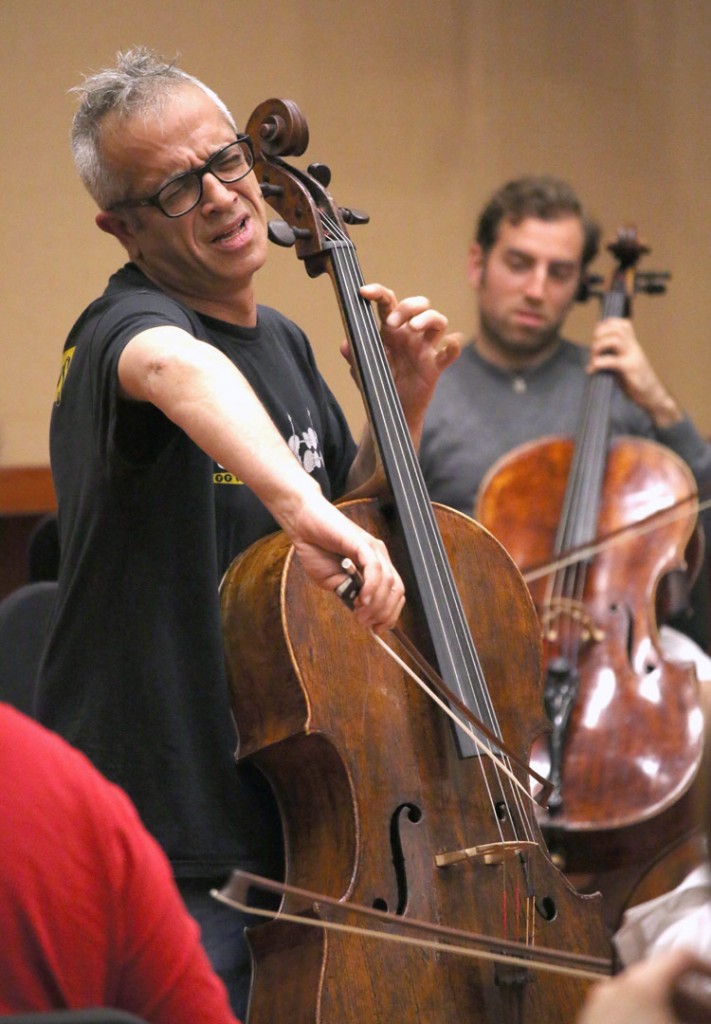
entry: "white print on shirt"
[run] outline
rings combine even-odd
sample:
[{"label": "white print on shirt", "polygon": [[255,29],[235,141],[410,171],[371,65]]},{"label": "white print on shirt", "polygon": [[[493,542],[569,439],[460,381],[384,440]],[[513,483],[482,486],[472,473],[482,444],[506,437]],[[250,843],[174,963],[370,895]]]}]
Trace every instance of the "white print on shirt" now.
[{"label": "white print on shirt", "polygon": [[[292,433],[287,442],[290,449],[302,465],[306,472],[310,474],[324,465],[324,461],[319,442],[318,435],[311,425],[299,436],[296,432],[292,418],[288,416],[292,429]],[[310,410],[307,411],[310,424],[312,424]]]},{"label": "white print on shirt", "polygon": [[[310,474],[324,465],[324,460],[320,447],[318,436],[312,425],[311,425],[299,436],[296,432],[292,418],[289,416],[292,432],[287,441],[288,447],[299,461],[306,472]],[[213,480],[214,484],[224,484],[239,485],[243,482],[236,476],[228,471],[220,464],[216,464]],[[309,420],[311,424],[311,412],[307,410]]]}]

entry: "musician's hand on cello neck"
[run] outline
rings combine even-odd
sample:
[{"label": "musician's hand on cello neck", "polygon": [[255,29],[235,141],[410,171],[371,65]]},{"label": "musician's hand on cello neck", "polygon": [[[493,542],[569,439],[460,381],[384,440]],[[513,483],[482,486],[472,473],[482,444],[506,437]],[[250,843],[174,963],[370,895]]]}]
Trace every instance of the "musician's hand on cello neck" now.
[{"label": "musician's hand on cello neck", "polygon": [[389,360],[399,398],[411,429],[411,420],[416,422],[423,417],[442,371],[458,357],[461,345],[461,336],[447,333],[448,320],[443,314],[432,308],[428,299],[422,296],[409,297],[399,301],[391,290],[379,284],[370,284],[359,289],[362,296],[376,303],[381,325],[380,332]]},{"label": "musician's hand on cello neck", "polygon": [[683,420],[683,412],[658,377],[637,338],[630,319],[610,317],[599,322],[594,332],[588,368],[589,373],[608,369],[616,374],[621,386],[630,398],[650,415],[656,427],[661,428],[668,427]]},{"label": "musician's hand on cello neck", "polygon": [[[448,320],[444,315],[431,307],[429,300],[422,296],[409,297],[399,301],[393,291],[377,283],[361,286],[360,294],[377,305],[381,336],[389,359],[394,381],[413,442],[417,448],[420,440],[426,410],[440,375],[458,356],[461,348],[461,335],[447,333]],[[352,488],[362,483],[374,472],[375,460],[371,437],[367,428],[349,478],[349,484]],[[352,364],[348,342],[344,342],[341,348],[342,354]]]}]

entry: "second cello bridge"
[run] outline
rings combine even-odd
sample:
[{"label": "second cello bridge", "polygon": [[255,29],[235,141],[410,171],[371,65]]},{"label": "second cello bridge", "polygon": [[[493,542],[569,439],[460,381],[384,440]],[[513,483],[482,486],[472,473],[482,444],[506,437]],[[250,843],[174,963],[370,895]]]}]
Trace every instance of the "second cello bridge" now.
[{"label": "second cello bridge", "polygon": [[438,854],[435,857],[435,863],[438,868],[448,867],[465,860],[482,860],[485,865],[497,865],[515,857],[527,851],[537,849],[537,844],[530,841],[507,841],[503,842],[485,844],[461,850]]}]

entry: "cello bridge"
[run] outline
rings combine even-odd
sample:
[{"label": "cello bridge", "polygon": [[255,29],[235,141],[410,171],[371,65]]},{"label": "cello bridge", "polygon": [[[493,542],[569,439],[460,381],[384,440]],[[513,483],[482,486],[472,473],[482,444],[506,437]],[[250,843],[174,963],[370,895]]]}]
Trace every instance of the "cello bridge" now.
[{"label": "cello bridge", "polygon": [[605,636],[604,631],[597,626],[582,602],[569,599],[558,599],[551,602],[541,614],[541,626],[544,638],[551,643],[557,642],[560,636],[559,621],[565,617],[577,625],[580,632],[580,639],[584,642],[592,641],[597,643],[602,641]]},{"label": "cello bridge", "polygon": [[537,844],[530,841],[505,841],[507,842],[491,843],[435,855],[435,865],[439,868],[444,868],[465,860],[480,860],[486,865],[497,865],[518,856],[523,853],[537,849]]}]

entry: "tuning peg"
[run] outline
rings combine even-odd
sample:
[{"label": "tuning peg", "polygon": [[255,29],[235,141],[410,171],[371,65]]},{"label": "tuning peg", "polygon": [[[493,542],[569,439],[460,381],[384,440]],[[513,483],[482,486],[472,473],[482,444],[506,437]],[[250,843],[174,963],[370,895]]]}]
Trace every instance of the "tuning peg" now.
[{"label": "tuning peg", "polygon": [[278,245],[284,247],[290,247],[294,245],[297,239],[306,240],[312,237],[311,231],[307,228],[292,227],[284,220],[269,220],[267,228],[269,240]]},{"label": "tuning peg", "polygon": [[340,207],[340,212],[344,222],[348,224],[356,225],[369,223],[369,215],[363,211],[355,209]]},{"label": "tuning peg", "polygon": [[319,163],[312,163],[307,168],[309,175],[313,177],[326,189],[330,183],[332,177],[330,168],[327,165]]},{"label": "tuning peg", "polygon": [[635,276],[635,291],[651,295],[663,294],[666,292],[667,282],[671,277],[670,272],[638,272]]},{"label": "tuning peg", "polygon": [[588,301],[591,297],[598,297],[601,295],[600,288],[603,282],[603,276],[595,274],[586,274],[582,278],[575,298],[577,302],[584,303]]},{"label": "tuning peg", "polygon": [[282,196],[284,192],[283,187],[279,185],[274,185],[269,183],[263,182],[260,186],[263,197],[276,196]]},{"label": "tuning peg", "polygon": [[284,220],[269,220],[268,225],[268,236],[270,241],[277,245],[284,247],[290,247],[294,245],[296,241],[296,236],[290,226]]}]

